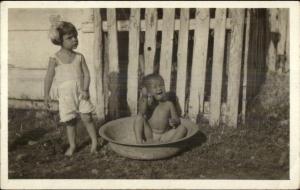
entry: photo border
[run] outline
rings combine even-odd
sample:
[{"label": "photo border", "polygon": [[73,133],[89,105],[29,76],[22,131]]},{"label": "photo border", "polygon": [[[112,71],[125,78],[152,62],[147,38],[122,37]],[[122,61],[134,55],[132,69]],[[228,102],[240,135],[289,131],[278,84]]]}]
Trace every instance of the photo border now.
[{"label": "photo border", "polygon": [[[174,2],[166,1],[162,2],[126,1],[122,1],[122,3],[116,1],[106,2],[83,1],[79,2],[66,1],[46,2],[26,1],[20,2],[7,2],[5,1],[1,3],[1,188],[6,189],[58,189],[71,189],[140,189],[197,189],[201,188],[208,189],[292,189],[300,188],[299,181],[299,125],[300,121],[299,112],[300,106],[299,102],[300,94],[299,37],[299,2],[295,1],[282,2],[278,1],[272,2],[263,1],[231,2],[214,2],[186,1]],[[188,180],[129,180],[125,179],[121,180],[112,179],[108,180],[83,179],[85,180],[63,179],[45,179],[41,180],[35,179],[25,179],[8,179],[8,86],[8,20],[8,9],[11,8],[138,8],[136,7],[183,8],[279,8],[289,8],[290,20],[290,103],[290,180],[199,180],[194,179]]]}]

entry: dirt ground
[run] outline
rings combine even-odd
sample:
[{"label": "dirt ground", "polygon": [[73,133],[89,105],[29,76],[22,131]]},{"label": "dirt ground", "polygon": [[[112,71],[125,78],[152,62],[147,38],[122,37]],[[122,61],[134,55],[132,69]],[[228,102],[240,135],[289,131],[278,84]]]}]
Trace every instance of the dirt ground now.
[{"label": "dirt ground", "polygon": [[[225,126],[212,128],[203,122],[199,125],[200,133],[192,139],[190,148],[179,155],[165,160],[147,161],[133,160],[119,156],[109,148],[107,143],[99,137],[99,149],[97,155],[89,155],[89,139],[83,125],[78,125],[78,150],[72,158],[64,157],[64,152],[67,147],[67,141],[64,129],[58,125],[58,116],[56,112],[51,113],[42,111],[24,110],[9,110],[9,154],[9,179],[27,179],[31,178],[38,179],[151,179],[289,179],[289,122],[288,77],[280,78],[270,75],[256,99],[255,103],[250,106],[247,117],[246,125],[241,125],[236,129],[231,129]],[[97,122],[98,127],[102,124]]]}]

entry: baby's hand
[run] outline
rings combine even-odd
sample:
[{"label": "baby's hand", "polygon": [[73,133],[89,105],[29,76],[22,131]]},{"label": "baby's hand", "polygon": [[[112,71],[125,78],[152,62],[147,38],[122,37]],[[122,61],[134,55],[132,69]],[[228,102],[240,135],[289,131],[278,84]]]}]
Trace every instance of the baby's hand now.
[{"label": "baby's hand", "polygon": [[80,95],[81,93],[81,98],[84,100],[88,100],[89,98],[89,92],[87,91],[81,91]]},{"label": "baby's hand", "polygon": [[175,128],[180,125],[180,120],[171,118],[169,120],[169,125],[174,128]]}]

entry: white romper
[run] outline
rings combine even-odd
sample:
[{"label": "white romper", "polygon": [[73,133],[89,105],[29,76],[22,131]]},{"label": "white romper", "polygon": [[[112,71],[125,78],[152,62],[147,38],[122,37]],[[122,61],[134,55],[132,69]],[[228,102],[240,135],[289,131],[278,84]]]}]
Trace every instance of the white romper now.
[{"label": "white romper", "polygon": [[81,54],[76,53],[74,60],[70,63],[64,63],[60,60],[56,54],[53,55],[56,61],[55,74],[55,79],[58,85],[58,94],[59,106],[60,122],[66,122],[76,118],[78,112],[81,113],[89,113],[93,111],[94,107],[90,101],[91,100],[85,100],[81,98],[81,94],[83,86],[83,74],[81,64],[83,58]]}]

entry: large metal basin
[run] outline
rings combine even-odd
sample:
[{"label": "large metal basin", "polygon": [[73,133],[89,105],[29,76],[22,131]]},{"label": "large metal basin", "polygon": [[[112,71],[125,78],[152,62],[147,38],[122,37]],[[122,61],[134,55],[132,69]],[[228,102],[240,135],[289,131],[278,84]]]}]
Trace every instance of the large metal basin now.
[{"label": "large metal basin", "polygon": [[135,138],[133,126],[135,117],[127,117],[111,121],[102,126],[99,131],[100,135],[109,142],[109,145],[113,151],[123,156],[134,159],[147,160],[161,159],[170,157],[175,155],[182,151],[188,144],[188,140],[198,132],[198,126],[194,123],[186,119],[181,119],[181,123],[186,127],[188,131],[187,135],[183,138],[175,141],[166,142],[151,144],[137,144]]}]

